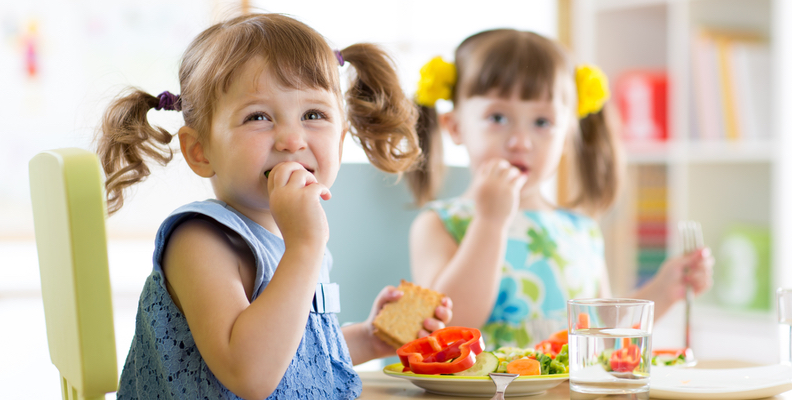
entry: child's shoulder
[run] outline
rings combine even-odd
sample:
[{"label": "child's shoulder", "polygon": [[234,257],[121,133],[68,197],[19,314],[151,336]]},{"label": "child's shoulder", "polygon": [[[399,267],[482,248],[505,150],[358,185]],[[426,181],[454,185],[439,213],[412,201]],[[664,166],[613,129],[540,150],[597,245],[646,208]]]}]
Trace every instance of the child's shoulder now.
[{"label": "child's shoulder", "polygon": [[460,197],[435,200],[428,203],[424,206],[424,210],[433,211],[441,215],[441,217],[448,215],[448,216],[455,215],[459,216],[462,215],[472,215],[474,208],[474,204],[471,199]]},{"label": "child's shoulder", "polygon": [[429,221],[435,217],[427,217],[427,214],[434,214],[441,222],[446,231],[451,234],[458,244],[461,241],[466,232],[468,226],[474,215],[474,205],[472,201],[468,199],[459,197],[450,199],[436,200],[428,203],[424,206],[422,214],[415,220]]},{"label": "child's shoulder", "polygon": [[597,241],[602,240],[602,233],[599,223],[593,218],[580,212],[568,209],[562,209],[560,208],[555,210],[556,215],[561,219],[576,232],[590,239]]},{"label": "child's shoulder", "polygon": [[577,230],[599,230],[599,223],[591,217],[578,211],[564,208],[556,208],[548,211],[525,211],[525,213],[529,215],[534,214],[538,217],[532,218],[539,221],[543,220],[547,223],[555,223],[572,227]]},{"label": "child's shoulder", "polygon": [[594,219],[587,215],[575,210],[563,208],[556,208],[553,212],[557,214],[560,218],[564,218],[571,221],[583,224],[592,225],[597,225],[597,223]]},{"label": "child's shoulder", "polygon": [[209,199],[205,200],[192,202],[181,206],[174,210],[162,223],[160,227],[160,234],[169,235],[172,230],[178,226],[191,219],[197,218],[212,222],[219,228],[232,231],[238,233],[240,236],[247,237],[255,235],[255,223],[222,201],[214,199]]}]

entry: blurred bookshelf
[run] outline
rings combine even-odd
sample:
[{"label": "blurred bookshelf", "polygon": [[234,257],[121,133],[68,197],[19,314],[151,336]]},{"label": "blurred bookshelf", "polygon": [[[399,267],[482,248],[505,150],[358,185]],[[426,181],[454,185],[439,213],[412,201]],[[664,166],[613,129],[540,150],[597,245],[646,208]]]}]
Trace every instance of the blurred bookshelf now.
[{"label": "blurred bookshelf", "polygon": [[[792,120],[788,116],[792,107],[792,2],[785,0],[574,0],[572,45],[578,60],[599,65],[609,77],[613,99],[620,116],[627,169],[624,188],[613,210],[601,219],[606,241],[606,257],[612,272],[612,288],[615,295],[625,295],[655,272],[659,259],[680,253],[676,225],[681,220],[698,220],[703,226],[705,243],[712,248],[717,261],[715,287],[698,301],[705,307],[720,311],[720,315],[770,317],[775,311],[772,299],[777,287],[792,287]],[[725,277],[738,277],[745,268],[767,278],[745,283],[755,285],[740,303],[724,296],[736,294]]]}]

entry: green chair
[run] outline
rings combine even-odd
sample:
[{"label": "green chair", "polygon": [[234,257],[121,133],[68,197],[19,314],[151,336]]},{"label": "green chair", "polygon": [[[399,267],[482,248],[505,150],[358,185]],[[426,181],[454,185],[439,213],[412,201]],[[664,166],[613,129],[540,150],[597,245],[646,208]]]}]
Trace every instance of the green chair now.
[{"label": "green chair", "polygon": [[60,372],[63,400],[105,399],[105,393],[117,391],[118,377],[110,281],[108,269],[103,181],[96,155],[83,149],[65,148],[40,153],[31,159],[29,164],[31,195],[49,349],[51,360]]}]

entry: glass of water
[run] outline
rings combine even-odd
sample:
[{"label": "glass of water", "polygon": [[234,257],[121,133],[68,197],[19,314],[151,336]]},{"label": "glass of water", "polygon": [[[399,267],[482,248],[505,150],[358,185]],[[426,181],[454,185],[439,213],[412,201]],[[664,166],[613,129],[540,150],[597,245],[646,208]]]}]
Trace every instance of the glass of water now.
[{"label": "glass of water", "polygon": [[570,399],[628,399],[643,400],[649,398],[649,388],[654,301],[631,299],[574,299],[568,301],[570,390]]},{"label": "glass of water", "polygon": [[779,329],[780,347],[781,352],[780,357],[780,362],[783,364],[792,364],[792,289],[784,289],[782,288],[777,290],[777,301]]}]

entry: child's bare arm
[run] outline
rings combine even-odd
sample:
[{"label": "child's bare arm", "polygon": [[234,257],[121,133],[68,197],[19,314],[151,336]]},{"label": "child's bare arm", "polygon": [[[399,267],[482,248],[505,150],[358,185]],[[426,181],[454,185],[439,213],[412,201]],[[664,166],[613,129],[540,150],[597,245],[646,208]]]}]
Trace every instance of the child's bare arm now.
[{"label": "child's bare arm", "polygon": [[283,237],[286,249],[271,280],[256,300],[250,302],[245,290],[246,274],[256,270],[252,256],[232,244],[221,230],[210,223],[198,220],[186,222],[176,230],[169,241],[163,265],[172,293],[178,300],[202,357],[220,382],[237,395],[244,398],[264,398],[273,392],[281,380],[301,341],[321,267],[328,235],[326,218],[319,202],[320,197],[329,198],[329,191],[298,163],[282,163],[273,168],[269,181],[270,207]]},{"label": "child's bare arm", "polygon": [[221,231],[205,221],[193,220],[185,223],[176,230],[170,239],[163,264],[167,281],[185,316],[202,357],[219,380],[234,393],[244,398],[264,398],[276,388],[295,353],[303,334],[323,254],[323,248],[289,249],[284,255],[272,280],[256,301],[249,303],[241,274],[249,267],[250,258],[235,251]]},{"label": "child's bare arm", "polygon": [[486,322],[496,299],[501,275],[500,268],[504,256],[506,241],[506,231],[502,224],[492,223],[485,219],[473,218],[461,243],[458,245],[446,230],[437,214],[431,211],[425,211],[418,216],[411,226],[410,237],[411,272],[415,283],[446,294],[454,303],[454,313],[451,325],[479,327]]},{"label": "child's bare arm", "polygon": [[506,160],[492,159],[480,167],[475,173],[469,192],[475,202],[475,212],[463,238],[458,245],[446,230],[438,215],[433,212],[423,212],[413,223],[410,233],[411,268],[416,283],[446,294],[454,301],[454,318],[451,325],[481,327],[486,321],[496,300],[501,277],[501,270],[506,248],[508,223],[518,211],[520,192],[526,177]]}]

